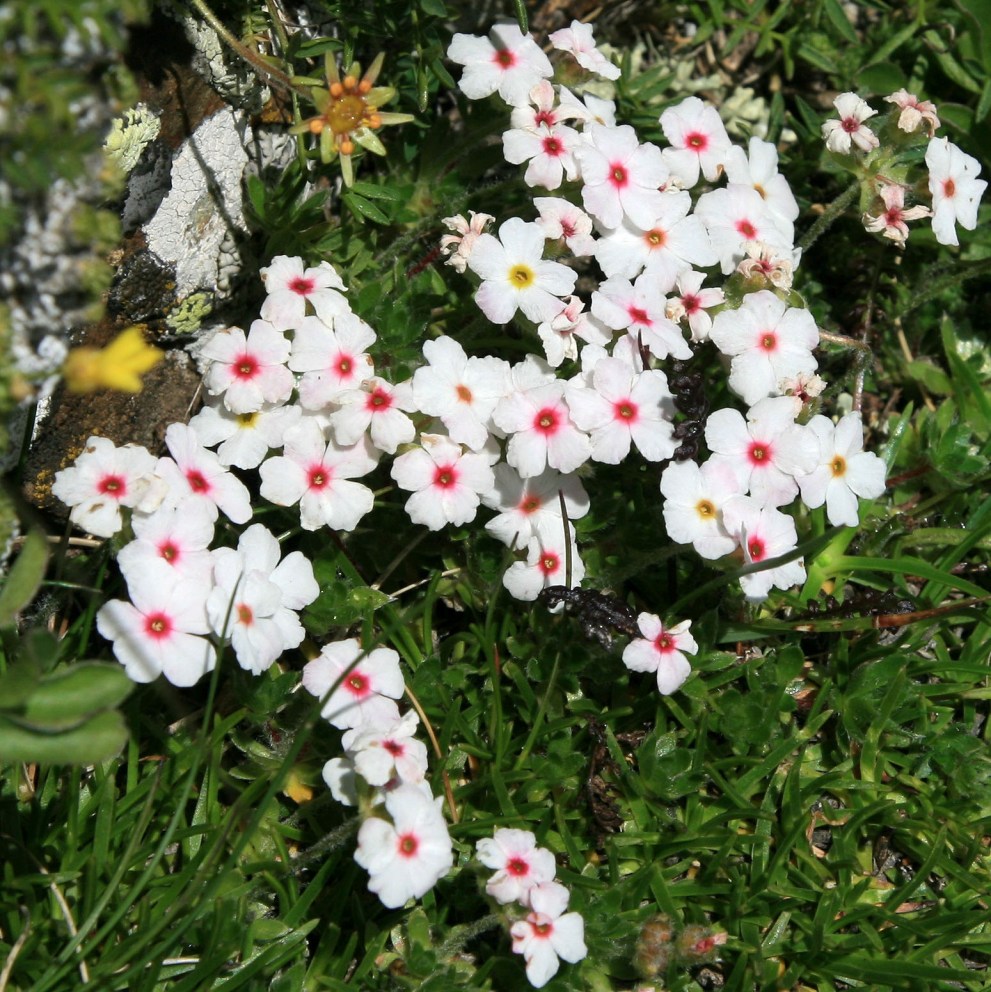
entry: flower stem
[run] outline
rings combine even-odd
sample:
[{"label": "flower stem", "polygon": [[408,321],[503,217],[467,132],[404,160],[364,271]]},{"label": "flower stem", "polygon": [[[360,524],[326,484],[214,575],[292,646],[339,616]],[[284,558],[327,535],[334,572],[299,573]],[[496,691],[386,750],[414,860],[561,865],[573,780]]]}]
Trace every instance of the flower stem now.
[{"label": "flower stem", "polygon": [[240,58],[249,64],[258,72],[266,76],[274,83],[304,96],[308,96],[308,90],[294,83],[290,76],[266,62],[260,55],[246,46],[231,34],[204,0],[189,0],[218,35]]},{"label": "flower stem", "polygon": [[813,225],[806,233],[800,241],[798,246],[804,252],[817,240],[847,208],[854,201],[860,190],[860,184],[859,179],[846,188],[833,202],[829,204]]}]

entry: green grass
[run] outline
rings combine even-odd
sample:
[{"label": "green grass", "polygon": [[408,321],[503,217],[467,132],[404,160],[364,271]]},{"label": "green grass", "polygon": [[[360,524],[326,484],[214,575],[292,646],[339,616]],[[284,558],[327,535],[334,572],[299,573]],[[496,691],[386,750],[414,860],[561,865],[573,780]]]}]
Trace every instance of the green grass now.
[{"label": "green grass", "polygon": [[[652,961],[668,990],[751,990],[985,990],[991,953],[991,624],[988,574],[991,545],[991,363],[987,362],[991,237],[987,208],[953,253],[918,225],[903,254],[865,234],[855,213],[841,218],[807,249],[796,285],[823,328],[866,342],[866,349],[821,348],[825,412],[837,412],[861,383],[869,445],[887,460],[889,491],[862,509],[859,529],[829,528],[821,510],[799,513],[809,583],[754,607],[743,603],[736,580],[665,539],[654,465],[588,472],[593,512],[577,524],[591,585],[668,619],[690,618],[700,646],[691,680],[670,698],[620,663],[621,639],[611,651],[584,637],[575,618],[511,600],[499,582],[512,557],[476,524],[425,538],[411,530],[385,468],[373,477],[377,508],[345,542],[299,532],[296,512],[266,508],[263,521],[314,560],[322,594],[305,615],[308,657],[325,641],[351,636],[398,651],[408,686],[431,726],[431,787],[444,800],[456,853],[455,869],[411,909],[384,910],[353,859],[358,815],[330,799],[319,772],[340,750],[340,733],[317,718],[318,702],[297,688],[305,653],[293,652],[259,679],[240,670],[228,652],[205,684],[183,691],[162,682],[135,688],[119,707],[129,734],[118,756],[77,766],[9,761],[0,766],[0,992],[414,989],[522,989],[527,980],[472,852],[498,825],[529,829],[555,854],[574,909],[584,914],[589,957],[561,970],[548,989],[630,990]],[[384,47],[400,109],[418,113],[419,123],[385,135],[389,158],[357,162],[358,185],[327,223],[320,199],[300,202],[302,164],[271,186],[250,189],[258,249],[331,258],[345,275],[355,308],[376,330],[396,381],[416,362],[424,335],[455,332],[471,351],[517,360],[534,346],[522,324],[500,334],[478,319],[467,281],[423,261],[442,232],[441,216],[469,208],[510,216],[526,195],[481,137],[505,126],[491,105],[453,106],[441,69],[426,70],[451,33],[440,2],[407,5],[385,2],[379,20],[341,12],[345,44],[365,63]],[[872,99],[903,82],[945,110],[949,135],[991,171],[987,30],[981,4],[864,4],[864,22],[851,27],[836,2],[772,6],[734,1],[711,5],[689,58],[753,43],[753,59],[727,85],[749,84],[768,100],[772,123],[798,133],[781,158],[802,207],[799,238],[849,182],[821,154],[822,93],[854,87]],[[0,676],[27,662],[40,679],[86,658],[116,664],[93,624],[97,608],[124,589],[107,549],[79,551],[57,543],[47,563],[32,538],[0,604]],[[619,87],[622,116],[655,129],[658,111],[677,97],[651,76]],[[662,4],[602,33],[621,49],[644,37],[657,44],[671,15],[689,16],[699,5]],[[117,698],[55,715],[45,709],[33,731],[51,742],[72,720],[109,719]],[[705,961],[676,942],[692,926],[726,937]],[[231,24],[265,12],[240,0],[221,9]],[[672,939],[643,941],[663,913]],[[727,396],[714,382],[713,408]]]}]

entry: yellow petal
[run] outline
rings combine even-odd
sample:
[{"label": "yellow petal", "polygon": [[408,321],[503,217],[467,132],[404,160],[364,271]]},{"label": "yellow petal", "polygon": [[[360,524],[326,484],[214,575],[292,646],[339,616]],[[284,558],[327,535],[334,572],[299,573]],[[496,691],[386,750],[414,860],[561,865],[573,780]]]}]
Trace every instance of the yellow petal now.
[{"label": "yellow petal", "polygon": [[82,347],[72,349],[67,356],[63,368],[63,376],[70,391],[81,393],[104,389],[133,393],[139,392],[142,388],[141,375],[153,368],[164,356],[164,352],[146,343],[139,327],[133,326],[124,330],[105,347],[101,349]]}]

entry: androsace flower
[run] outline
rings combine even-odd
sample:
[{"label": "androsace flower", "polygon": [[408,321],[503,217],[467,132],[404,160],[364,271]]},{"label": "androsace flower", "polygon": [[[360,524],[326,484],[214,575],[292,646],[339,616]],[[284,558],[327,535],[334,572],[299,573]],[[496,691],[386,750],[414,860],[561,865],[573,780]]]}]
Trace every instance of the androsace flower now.
[{"label": "androsace flower", "polygon": [[415,784],[423,781],[428,767],[426,746],[414,737],[419,721],[416,711],[410,710],[398,722],[386,727],[374,727],[359,726],[345,732],[341,742],[351,756],[354,770],[372,786],[383,787],[404,782]]},{"label": "androsace flower", "polygon": [[265,404],[260,410],[251,413],[235,414],[218,402],[214,405],[206,405],[188,422],[206,448],[217,446],[217,454],[221,465],[247,469],[258,467],[270,451],[281,448],[287,431],[299,421],[302,411],[299,405]]},{"label": "androsace flower", "polygon": [[585,256],[593,253],[595,249],[595,240],[592,236],[592,220],[582,209],[560,197],[535,197],[533,202],[540,215],[536,221],[543,231],[546,239],[562,239],[575,256]]},{"label": "androsace flower", "polygon": [[411,380],[394,385],[379,377],[374,376],[365,380],[359,389],[345,390],[337,394],[338,409],[330,415],[330,424],[338,443],[345,446],[358,443],[367,431],[374,448],[393,455],[398,446],[412,441],[415,436],[415,426],[407,414],[417,410],[413,397]]},{"label": "androsace flower", "polygon": [[[503,577],[503,584],[513,597],[528,602],[534,601],[543,589],[553,585],[578,587],[585,575],[585,566],[579,555],[573,536],[574,532],[570,522],[562,519],[555,525],[554,521],[541,522],[535,529],[535,536],[527,543],[527,560],[514,562],[507,570]],[[570,542],[570,585],[568,571],[569,555],[566,542]]]},{"label": "androsace flower", "polygon": [[120,508],[145,506],[150,510],[161,497],[161,485],[154,479],[156,460],[143,446],[132,444],[117,447],[109,439],[93,435],[87,440],[85,448],[73,465],[56,473],[51,490],[54,496],[70,507],[70,520],[78,527],[97,537],[109,537],[121,530],[123,523]]},{"label": "androsace flower", "polygon": [[[736,496],[726,502],[723,513],[726,527],[742,548],[744,561],[747,565],[772,560],[790,553],[797,548],[797,532],[793,518],[749,496]],[[806,571],[802,559],[797,559],[778,566],[744,575],[739,581],[748,599],[758,601],[765,599],[772,587],[785,589],[806,581]]]},{"label": "androsace flower", "polygon": [[642,637],[633,639],[624,650],[622,659],[627,668],[635,671],[656,673],[658,689],[662,695],[669,695],[677,690],[687,679],[692,669],[685,654],[696,654],[699,647],[690,632],[691,622],[687,620],[667,628],[658,616],[644,612],[639,614],[637,621]]},{"label": "androsace flower", "polygon": [[385,809],[392,822],[377,816],[369,816],[360,827],[355,861],[369,872],[369,890],[377,895],[386,908],[394,909],[403,906],[410,898],[419,898],[432,888],[453,865],[452,845],[445,821],[437,802],[416,785],[403,784],[385,794]]},{"label": "androsace flower", "polygon": [[288,364],[293,371],[303,373],[298,385],[300,403],[306,410],[320,410],[334,402],[340,392],[357,388],[374,373],[374,362],[366,350],[376,341],[376,334],[368,324],[351,312],[335,317],[332,327],[317,317],[306,317],[297,325]]},{"label": "androsace flower", "polygon": [[446,54],[450,60],[465,67],[458,84],[462,92],[470,99],[481,99],[497,92],[505,102],[514,107],[525,105],[531,90],[540,80],[553,76],[553,68],[546,56],[529,34],[524,35],[516,25],[507,23],[494,26],[487,39],[456,32]]},{"label": "androsace flower", "polygon": [[213,334],[200,351],[201,358],[209,362],[204,377],[204,386],[210,395],[222,395],[225,407],[235,414],[247,414],[260,410],[265,403],[281,403],[289,398],[295,385],[293,375],[285,364],[289,356],[290,345],[283,334],[267,321],[255,320],[246,334],[240,327],[228,327]]},{"label": "androsace flower", "polygon": [[502,905],[515,902],[528,907],[530,891],[539,884],[553,880],[556,873],[556,863],[553,853],[547,849],[538,847],[533,832],[509,828],[498,828],[492,838],[483,838],[476,843],[477,856],[481,863],[495,872],[486,882],[486,892]]},{"label": "androsace flower", "polygon": [[526,963],[527,978],[534,987],[541,988],[558,972],[560,958],[573,964],[588,955],[584,939],[584,920],[578,912],[565,913],[569,896],[567,889],[556,882],[546,882],[533,888],[530,893],[531,912],[525,918],[514,923],[511,928],[513,951],[522,954]]},{"label": "androsace flower", "polygon": [[565,307],[560,297],[573,293],[576,279],[575,272],[563,264],[542,259],[545,235],[537,224],[514,217],[500,225],[498,238],[488,234],[480,234],[469,261],[469,267],[484,280],[474,296],[478,305],[493,323],[503,324],[509,321],[519,308],[531,320],[537,323],[550,320]]},{"label": "androsace flower", "polygon": [[829,150],[842,154],[850,154],[852,145],[866,153],[879,146],[879,142],[876,136],[863,122],[878,113],[853,92],[845,92],[834,99],[833,103],[839,115],[839,119],[828,120],[822,126],[822,135]]},{"label": "androsace flower", "polygon": [[620,68],[612,63],[596,48],[591,25],[573,19],[570,26],[553,32],[548,37],[554,48],[571,54],[584,69],[610,80],[619,78]]},{"label": "androsace flower", "polygon": [[919,219],[932,216],[932,211],[923,205],[917,204],[911,207],[906,207],[904,202],[905,190],[901,185],[892,183],[881,183],[879,187],[879,196],[882,202],[882,207],[876,215],[865,213],[862,218],[866,230],[877,233],[895,242],[898,247],[903,248],[909,233],[907,221]]},{"label": "androsace flower", "polygon": [[723,525],[721,507],[730,496],[742,494],[743,488],[731,467],[710,460],[701,466],[692,461],[674,462],[666,467],[661,478],[660,489],[665,499],[663,513],[668,536],[677,543],[691,543],[699,555],[706,559],[716,559],[732,552],[737,545]]},{"label": "androsace flower", "polygon": [[932,225],[937,241],[947,245],[959,245],[954,224],[958,223],[965,229],[972,230],[976,227],[978,209],[981,198],[988,185],[986,181],[977,179],[980,169],[980,163],[944,138],[932,138],[927,147],[925,162],[929,169],[929,189],[932,195],[933,209]]},{"label": "androsace flower", "polygon": [[697,97],[690,96],[677,105],[666,110],[660,116],[661,128],[671,147],[664,150],[663,157],[671,171],[684,187],[691,188],[697,183],[700,170],[709,182],[714,182],[719,176],[731,147],[731,142],[717,110]]},{"label": "androsace flower", "polygon": [[778,152],[774,145],[752,135],[746,152],[739,146],[733,145],[726,158],[725,169],[729,183],[751,185],[764,200],[772,214],[789,224],[793,223],[799,215],[799,208],[788,182],[778,171]]},{"label": "androsace flower", "polygon": [[459,215],[443,218],[442,222],[453,233],[442,236],[440,240],[440,251],[447,256],[445,263],[462,273],[466,270],[467,264],[478,238],[495,219],[492,215],[469,211],[470,221]]},{"label": "androsace flower", "polygon": [[929,101],[920,101],[917,96],[902,88],[885,97],[885,101],[894,104],[899,110],[898,127],[905,132],[914,132],[921,127],[925,129],[931,137],[941,125],[937,115],[935,105]]},{"label": "androsace flower", "polygon": [[577,131],[562,124],[552,126],[541,125],[536,129],[512,129],[503,133],[504,155],[507,161],[513,164],[529,163],[523,179],[529,187],[539,186],[549,190],[558,189],[565,178],[570,182],[577,177],[577,168],[574,158],[574,151],[579,146],[580,137]]},{"label": "androsace flower", "polygon": [[276,255],[268,265],[259,270],[268,295],[260,310],[260,316],[281,331],[298,328],[306,315],[308,303],[316,316],[330,325],[337,315],[349,312],[350,308],[345,296],[346,288],[333,266],[326,260],[317,266],[304,269],[302,258]]},{"label": "androsace flower", "polygon": [[62,371],[69,392],[86,393],[101,389],[108,389],[131,393],[141,392],[142,386],[141,376],[160,362],[165,352],[146,343],[140,327],[132,326],[122,331],[104,348],[81,346],[71,349],[65,359]]},{"label": "androsace flower", "polygon": [[178,507],[162,506],[149,515],[137,513],[131,518],[135,539],[123,547],[117,555],[118,566],[129,586],[140,583],[147,565],[154,561],[164,561],[185,581],[208,588],[213,584],[212,573],[213,563],[209,548],[214,536],[214,515],[200,503],[189,501]]},{"label": "androsace flower", "polygon": [[320,699],[326,697],[320,714],[334,726],[342,729],[357,728],[383,728],[393,726],[399,719],[398,709],[394,701],[403,695],[405,684],[399,665],[399,655],[391,648],[376,648],[366,652],[355,637],[326,644],[318,656],[303,667],[302,684],[308,692]]},{"label": "androsace flower", "polygon": [[712,318],[706,311],[722,304],[726,301],[724,291],[719,288],[701,288],[705,277],[704,273],[690,270],[679,275],[676,283],[675,294],[666,302],[665,315],[672,321],[679,322],[683,319],[687,320],[691,333],[692,340],[696,342],[707,340],[712,326]]}]

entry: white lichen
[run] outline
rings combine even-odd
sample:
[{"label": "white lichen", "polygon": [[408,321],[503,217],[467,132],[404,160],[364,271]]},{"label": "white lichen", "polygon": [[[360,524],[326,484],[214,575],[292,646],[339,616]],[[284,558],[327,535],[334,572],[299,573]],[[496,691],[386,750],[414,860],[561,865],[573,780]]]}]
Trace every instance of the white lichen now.
[{"label": "white lichen", "polygon": [[160,131],[160,122],[158,117],[143,104],[138,104],[113,121],[111,130],[104,144],[104,148],[109,158],[124,174],[129,174],[136,166],[143,150],[156,139]]},{"label": "white lichen", "polygon": [[203,122],[183,145],[173,160],[170,191],[145,229],[147,247],[164,261],[175,264],[177,280],[176,291],[180,298],[199,290],[216,290],[219,280],[221,247],[225,248],[224,271],[230,268],[229,249],[225,243],[238,230],[245,230],[241,182],[248,157],[245,148],[246,119],[244,115],[226,108]]}]

